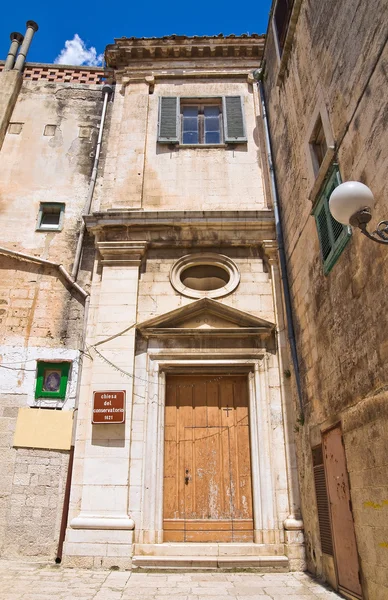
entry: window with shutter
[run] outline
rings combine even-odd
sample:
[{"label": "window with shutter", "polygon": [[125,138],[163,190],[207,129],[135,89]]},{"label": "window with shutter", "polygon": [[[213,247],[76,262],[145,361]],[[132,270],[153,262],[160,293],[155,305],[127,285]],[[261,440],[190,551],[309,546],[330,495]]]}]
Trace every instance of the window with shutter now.
[{"label": "window with shutter", "polygon": [[159,120],[158,143],[179,143],[179,117],[180,113],[179,106],[179,98],[175,97],[161,97],[159,100]]},{"label": "window with shutter", "polygon": [[243,100],[241,96],[226,96],[227,97],[194,98],[160,97],[159,103],[158,143],[175,143],[184,146],[222,146],[226,144],[247,143],[243,105]]},{"label": "window with shutter", "polygon": [[318,234],[325,274],[329,273],[345,247],[351,234],[350,227],[344,226],[333,218],[329,209],[329,199],[332,192],[341,182],[338,165],[333,165],[319,195],[313,214],[315,218]]},{"label": "window with shutter", "polygon": [[315,489],[317,505],[319,526],[321,542],[321,548],[323,553],[333,556],[334,555],[329,505],[324,465],[323,460],[323,453],[322,444],[312,450],[313,458],[313,465]]}]

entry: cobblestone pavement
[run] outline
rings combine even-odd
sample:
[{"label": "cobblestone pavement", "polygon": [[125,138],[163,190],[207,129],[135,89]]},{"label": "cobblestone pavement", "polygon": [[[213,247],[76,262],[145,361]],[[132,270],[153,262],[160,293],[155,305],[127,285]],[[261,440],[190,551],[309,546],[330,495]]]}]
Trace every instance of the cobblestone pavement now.
[{"label": "cobblestone pavement", "polygon": [[230,600],[334,600],[340,597],[304,573],[265,574],[259,573],[175,573],[162,574],[156,573],[136,573],[112,571],[97,571],[44,566],[38,564],[6,561],[0,561],[0,600],[219,600],[223,599]]}]

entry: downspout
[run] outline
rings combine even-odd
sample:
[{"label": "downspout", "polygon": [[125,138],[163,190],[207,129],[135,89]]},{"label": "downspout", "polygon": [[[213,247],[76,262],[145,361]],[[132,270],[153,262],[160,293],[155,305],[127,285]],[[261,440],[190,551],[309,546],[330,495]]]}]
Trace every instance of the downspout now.
[{"label": "downspout", "polygon": [[[92,173],[89,185],[88,193],[84,208],[83,214],[88,215],[91,209],[94,191],[97,177],[99,160],[106,114],[108,100],[113,91],[112,85],[104,84],[102,91],[104,95],[103,106],[95,155]],[[73,269],[72,269],[71,275],[75,281],[77,279],[81,258],[82,251],[86,228],[85,222],[82,221],[74,259]]]},{"label": "downspout", "polygon": [[300,416],[303,420],[304,412],[302,390],[294,327],[291,300],[287,268],[287,264],[284,246],[284,240],[281,221],[276,178],[273,161],[269,128],[267,116],[264,91],[263,84],[261,79],[262,73],[262,69],[257,69],[253,74],[254,78],[256,79],[260,95],[264,128],[267,157],[273,203],[276,233],[279,255],[281,276],[285,305],[287,321],[287,331],[295,377],[300,411]]},{"label": "downspout", "polygon": [[[85,300],[84,320],[82,336],[80,347],[80,353],[76,392],[72,432],[72,436],[65,490],[61,522],[60,533],[58,542],[57,555],[55,561],[58,565],[61,563],[63,555],[63,547],[65,538],[68,519],[72,476],[74,459],[74,453],[76,437],[77,417],[81,384],[81,379],[83,360],[85,351],[89,308],[90,304],[90,296]],[[112,86],[105,83],[102,90],[104,95],[103,106],[95,155],[92,173],[89,185],[87,198],[85,204],[83,214],[89,214],[91,209],[95,186],[97,177],[99,160],[108,101],[110,96],[113,92]],[[85,222],[82,221],[71,275],[72,279],[76,280],[79,270],[86,228]]]}]

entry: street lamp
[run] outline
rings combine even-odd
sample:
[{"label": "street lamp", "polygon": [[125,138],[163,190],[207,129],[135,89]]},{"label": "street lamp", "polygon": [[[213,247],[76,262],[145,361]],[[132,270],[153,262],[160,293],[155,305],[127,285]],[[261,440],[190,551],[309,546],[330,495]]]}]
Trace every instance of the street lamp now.
[{"label": "street lamp", "polygon": [[371,233],[367,230],[367,225],[372,217],[371,211],[374,204],[374,197],[372,191],[365,185],[359,182],[354,181],[350,181],[342,184],[335,188],[330,197],[329,204],[330,211],[333,217],[342,224],[358,227],[365,236],[378,243],[388,244],[388,221],[382,221],[378,223],[376,230]]}]

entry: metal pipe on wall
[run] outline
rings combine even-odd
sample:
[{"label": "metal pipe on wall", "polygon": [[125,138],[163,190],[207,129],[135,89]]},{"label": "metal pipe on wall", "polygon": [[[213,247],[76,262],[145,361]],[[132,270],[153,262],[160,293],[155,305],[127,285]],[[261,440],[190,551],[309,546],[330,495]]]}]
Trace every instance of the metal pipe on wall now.
[{"label": "metal pipe on wall", "polygon": [[280,210],[279,206],[276,179],[273,162],[270,136],[263,85],[261,79],[261,70],[257,69],[253,74],[254,78],[256,79],[259,90],[261,103],[268,163],[275,221],[276,235],[278,246],[280,265],[281,277],[285,303],[288,337],[294,371],[301,417],[303,417],[304,413],[303,398],[296,343],[289,284],[283,234],[281,223]]},{"label": "metal pipe on wall", "polygon": [[25,37],[21,33],[17,32],[12,32],[10,35],[11,43],[7,57],[4,66],[4,71],[8,71],[13,69],[15,63],[16,57],[19,47],[22,43]]},{"label": "metal pipe on wall", "polygon": [[26,22],[27,29],[24,38],[23,42],[19,51],[15,64],[14,69],[20,72],[22,71],[25,63],[28,51],[30,47],[31,42],[34,35],[39,29],[38,24],[34,21],[30,20]]},{"label": "metal pipe on wall", "polygon": [[[88,193],[84,208],[83,214],[89,214],[91,208],[96,181],[103,133],[106,115],[107,105],[110,96],[113,92],[113,87],[109,84],[104,84],[102,91],[104,95],[103,106],[97,143],[92,173],[89,185]],[[78,274],[80,263],[83,244],[86,228],[84,220],[81,225],[79,236],[77,244],[71,276],[76,279]]]}]

